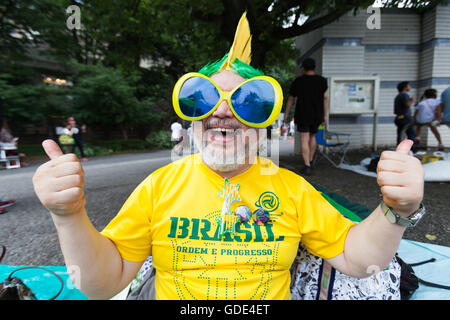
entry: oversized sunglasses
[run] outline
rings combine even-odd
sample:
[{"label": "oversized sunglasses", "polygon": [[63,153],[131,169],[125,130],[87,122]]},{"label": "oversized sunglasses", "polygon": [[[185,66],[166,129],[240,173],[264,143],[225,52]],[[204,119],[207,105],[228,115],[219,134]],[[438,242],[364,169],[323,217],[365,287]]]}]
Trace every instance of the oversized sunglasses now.
[{"label": "oversized sunglasses", "polygon": [[211,78],[199,73],[188,73],[181,77],[177,82],[174,88],[172,98],[174,109],[178,116],[184,120],[193,121],[204,119],[213,113],[218,107],[223,100],[227,101],[230,108],[237,119],[248,126],[260,128],[266,127],[273,123],[277,118],[282,108],[283,96],[281,87],[275,79],[267,76],[260,76],[254,77],[240,84],[231,91],[223,91]]}]

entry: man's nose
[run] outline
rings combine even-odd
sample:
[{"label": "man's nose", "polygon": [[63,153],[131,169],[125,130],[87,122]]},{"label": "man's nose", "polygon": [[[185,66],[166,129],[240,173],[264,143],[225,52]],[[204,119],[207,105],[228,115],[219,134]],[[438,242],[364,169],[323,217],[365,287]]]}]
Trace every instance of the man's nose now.
[{"label": "man's nose", "polygon": [[213,113],[212,116],[220,118],[227,118],[234,117],[234,115],[230,108],[227,101],[225,100],[224,99]]}]

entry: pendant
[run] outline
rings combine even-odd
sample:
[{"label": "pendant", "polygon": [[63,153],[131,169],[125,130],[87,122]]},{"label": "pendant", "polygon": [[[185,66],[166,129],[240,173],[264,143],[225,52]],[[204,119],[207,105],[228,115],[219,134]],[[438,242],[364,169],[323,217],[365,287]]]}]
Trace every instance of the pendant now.
[{"label": "pendant", "polygon": [[270,213],[260,208],[259,208],[253,212],[253,217],[255,221],[255,223],[261,226],[266,224],[266,223],[270,221]]}]

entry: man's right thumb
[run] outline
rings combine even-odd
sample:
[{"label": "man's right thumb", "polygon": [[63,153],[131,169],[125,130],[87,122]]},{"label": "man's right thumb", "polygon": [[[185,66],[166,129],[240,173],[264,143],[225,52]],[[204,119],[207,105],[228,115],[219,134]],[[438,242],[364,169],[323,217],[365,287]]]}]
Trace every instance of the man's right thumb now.
[{"label": "man's right thumb", "polygon": [[49,157],[52,160],[57,158],[63,155],[63,153],[60,148],[58,144],[54,141],[50,139],[46,139],[48,140],[43,141],[42,145],[46,153]]}]

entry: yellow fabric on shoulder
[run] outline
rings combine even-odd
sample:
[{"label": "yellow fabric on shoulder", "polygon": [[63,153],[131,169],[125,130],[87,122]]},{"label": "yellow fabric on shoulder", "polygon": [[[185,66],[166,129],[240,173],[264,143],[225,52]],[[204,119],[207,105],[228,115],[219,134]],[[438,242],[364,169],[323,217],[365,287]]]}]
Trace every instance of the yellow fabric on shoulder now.
[{"label": "yellow fabric on shoulder", "polygon": [[224,187],[224,179],[204,165],[198,153],[177,161],[155,171],[134,190],[117,215],[101,233],[115,243],[123,259],[131,261],[144,261],[151,253],[156,271],[155,286],[157,299],[239,299],[243,300],[258,299],[290,299],[290,268],[297,253],[298,244],[301,240],[312,254],[325,258],[335,257],[343,251],[347,232],[354,224],[343,216],[333,207],[305,180],[293,172],[280,168],[268,159],[260,158],[246,171],[228,180],[238,189],[240,201],[235,201],[229,209],[233,212],[240,205],[247,206],[253,213],[258,209],[263,209],[269,213],[270,221],[265,224],[255,222],[254,215],[249,222],[236,222],[234,233],[219,238],[219,224],[224,200],[220,195]]}]

